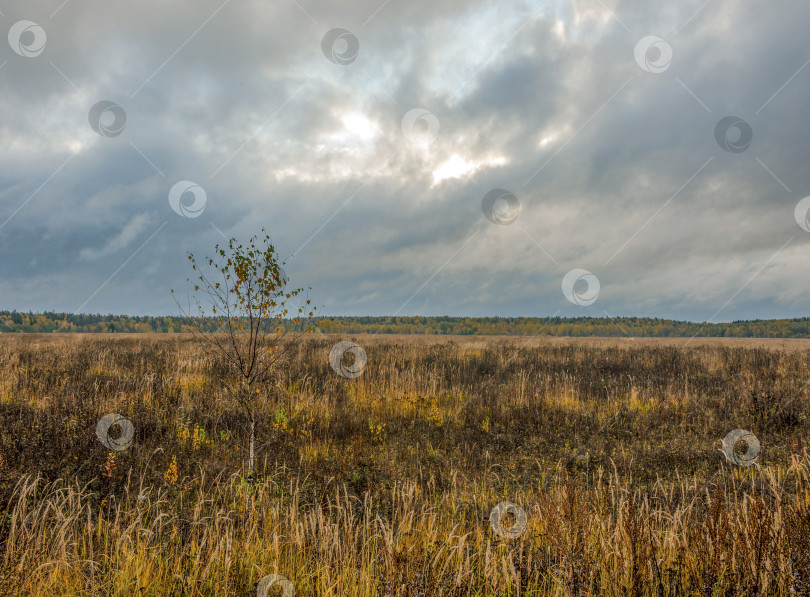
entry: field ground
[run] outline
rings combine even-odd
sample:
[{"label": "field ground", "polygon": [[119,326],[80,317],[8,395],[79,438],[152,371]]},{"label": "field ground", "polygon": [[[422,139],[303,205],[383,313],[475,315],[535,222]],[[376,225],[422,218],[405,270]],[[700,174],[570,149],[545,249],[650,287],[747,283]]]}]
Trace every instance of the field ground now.
[{"label": "field ground", "polygon": [[[810,595],[810,456],[806,450],[810,340],[573,338],[456,336],[314,335],[303,340],[273,380],[259,388],[255,483],[249,481],[245,467],[247,418],[229,397],[223,371],[191,336],[167,335],[1,335],[0,348],[0,595],[212,595],[255,595],[258,580],[274,573],[289,579],[297,596],[568,595]],[[358,378],[341,377],[327,362],[329,351],[338,340],[351,340],[365,348],[369,363]],[[762,444],[755,465],[733,465],[720,451],[722,437],[734,429],[749,429]],[[95,433],[100,417],[117,412],[132,423],[132,442],[120,451],[105,447]],[[495,506],[510,501],[526,512],[525,527],[514,509],[503,517],[501,533],[490,520]],[[267,594],[282,594],[277,583]]]}]

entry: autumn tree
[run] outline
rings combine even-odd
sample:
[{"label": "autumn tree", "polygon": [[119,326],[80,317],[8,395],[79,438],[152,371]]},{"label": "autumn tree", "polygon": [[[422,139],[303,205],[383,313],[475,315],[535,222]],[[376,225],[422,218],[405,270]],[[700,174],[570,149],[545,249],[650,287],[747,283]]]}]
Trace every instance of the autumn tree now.
[{"label": "autumn tree", "polygon": [[[226,386],[232,398],[244,412],[249,424],[249,453],[246,473],[252,485],[254,476],[255,436],[257,401],[260,397],[260,385],[272,377],[280,364],[303,334],[311,332],[313,327],[302,324],[302,319],[312,317],[315,310],[307,296],[302,296],[303,288],[287,289],[289,281],[269,236],[262,227],[263,237],[253,236],[245,246],[232,237],[224,247],[215,245],[214,257],[208,257],[200,264],[193,253],[187,254],[194,274],[192,295],[199,317],[195,318],[195,335],[203,341],[212,355],[219,360],[227,372]],[[213,332],[208,331],[211,318],[220,328]],[[300,296],[297,308],[287,304]]]}]

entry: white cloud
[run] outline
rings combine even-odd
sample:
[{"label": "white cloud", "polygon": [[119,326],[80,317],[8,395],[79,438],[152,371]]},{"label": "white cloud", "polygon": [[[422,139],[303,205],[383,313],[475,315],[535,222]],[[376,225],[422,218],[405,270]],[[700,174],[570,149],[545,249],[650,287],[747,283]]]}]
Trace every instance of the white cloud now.
[{"label": "white cloud", "polygon": [[131,218],[120,231],[115,234],[108,239],[101,248],[97,249],[89,247],[84,248],[79,251],[79,258],[84,261],[88,261],[97,260],[102,257],[115,253],[127,247],[140,236],[146,230],[150,223],[150,217],[146,214],[138,214]]},{"label": "white cloud", "polygon": [[487,167],[501,166],[507,164],[507,159],[501,156],[484,158],[479,160],[466,159],[457,154],[453,154],[450,158],[437,166],[432,172],[433,182],[433,186],[447,179],[457,179],[470,176],[482,168]]}]

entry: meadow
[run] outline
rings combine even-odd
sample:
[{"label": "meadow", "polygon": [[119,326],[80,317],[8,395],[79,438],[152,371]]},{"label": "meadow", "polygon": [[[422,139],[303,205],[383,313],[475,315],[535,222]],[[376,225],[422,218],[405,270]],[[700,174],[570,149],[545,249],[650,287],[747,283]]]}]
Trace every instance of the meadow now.
[{"label": "meadow", "polygon": [[[191,335],[0,335],[0,594],[26,596],[253,596],[260,580],[277,574],[290,582],[271,585],[266,595],[280,595],[286,585],[298,596],[529,596],[810,595],[810,454],[806,448],[810,340],[530,338],[465,336],[315,335],[304,337],[272,380],[258,388],[257,463],[254,478],[245,469],[247,418],[229,396],[225,370]],[[721,453],[721,440],[733,429],[751,430],[762,445],[754,465],[741,467]],[[327,360],[331,347],[346,339],[364,348],[369,363],[355,379],[338,375]],[[131,422],[132,437],[123,449],[109,449],[96,433],[99,419],[112,412]],[[109,431],[113,444],[124,428],[114,424]]]}]

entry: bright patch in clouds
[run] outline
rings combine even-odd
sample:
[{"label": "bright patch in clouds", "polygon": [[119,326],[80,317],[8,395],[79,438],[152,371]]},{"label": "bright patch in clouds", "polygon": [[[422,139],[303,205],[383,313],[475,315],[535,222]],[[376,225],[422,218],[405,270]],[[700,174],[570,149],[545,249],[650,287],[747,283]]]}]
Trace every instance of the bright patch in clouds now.
[{"label": "bright patch in clouds", "polygon": [[373,139],[377,135],[379,131],[378,127],[366,117],[358,113],[350,113],[342,116],[342,122],[346,130],[353,135],[365,140]]},{"label": "bright patch in clouds", "polygon": [[321,137],[321,142],[317,146],[317,152],[332,153],[336,151],[340,154],[351,154],[357,159],[371,151],[374,140],[379,136],[381,132],[378,126],[364,115],[356,112],[346,112],[338,116],[340,126]]},{"label": "bright patch in clouds", "polygon": [[537,148],[543,148],[550,144],[563,138],[569,138],[573,127],[569,124],[546,128],[540,132],[537,144]]},{"label": "bright patch in clouds", "polygon": [[460,178],[469,175],[483,167],[488,166],[500,166],[506,164],[507,160],[502,157],[492,157],[477,161],[466,160],[457,154],[453,154],[450,158],[436,168],[433,172],[433,186],[446,179],[451,178]]}]

